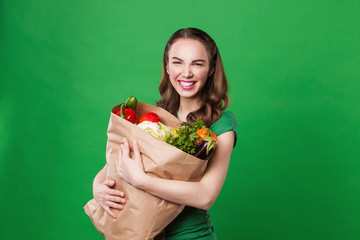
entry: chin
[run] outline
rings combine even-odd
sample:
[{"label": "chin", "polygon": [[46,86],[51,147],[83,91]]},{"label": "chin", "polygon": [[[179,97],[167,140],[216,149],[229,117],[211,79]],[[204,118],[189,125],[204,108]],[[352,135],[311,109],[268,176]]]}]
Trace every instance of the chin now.
[{"label": "chin", "polygon": [[180,94],[180,98],[182,98],[190,100],[194,100],[198,98],[199,96],[199,94],[189,93],[180,93],[179,96]]},{"label": "chin", "polygon": [[194,100],[198,98],[201,94],[201,90],[198,87],[198,86],[190,90],[186,90],[181,88],[182,87],[177,86],[175,89],[181,98],[187,99],[189,100],[193,99]]}]

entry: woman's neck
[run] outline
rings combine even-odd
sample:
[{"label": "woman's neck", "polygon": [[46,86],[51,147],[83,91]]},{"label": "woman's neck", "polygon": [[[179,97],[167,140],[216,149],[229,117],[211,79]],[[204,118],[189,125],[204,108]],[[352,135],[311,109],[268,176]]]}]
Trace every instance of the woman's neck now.
[{"label": "woman's neck", "polygon": [[186,122],[186,118],[189,113],[198,110],[200,107],[200,103],[198,100],[194,99],[188,99],[180,98],[180,102],[178,111],[177,116],[178,114],[178,119],[184,122]]}]

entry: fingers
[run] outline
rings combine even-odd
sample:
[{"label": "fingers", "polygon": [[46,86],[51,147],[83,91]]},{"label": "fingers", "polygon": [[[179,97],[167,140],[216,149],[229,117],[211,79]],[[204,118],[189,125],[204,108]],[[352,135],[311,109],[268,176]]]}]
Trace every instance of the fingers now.
[{"label": "fingers", "polygon": [[122,150],[119,150],[119,159],[122,158],[123,154]]},{"label": "fingers", "polygon": [[115,185],[115,181],[110,179],[107,180],[106,181],[105,179],[104,184],[109,187],[113,187]]},{"label": "fingers", "polygon": [[125,194],[122,192],[117,190],[111,189],[110,189],[106,191],[106,194],[114,196],[118,196],[123,198]]},{"label": "fingers", "polygon": [[123,144],[121,144],[121,148],[122,152],[125,157],[129,157],[130,152],[128,140],[124,137],[122,141]]},{"label": "fingers", "polygon": [[117,217],[115,213],[112,212],[109,206],[103,206],[103,208],[111,217],[116,218]]},{"label": "fingers", "polygon": [[108,204],[110,208],[121,210],[125,207],[124,206],[120,204],[117,204],[113,202],[109,202]]},{"label": "fingers", "polygon": [[[104,191],[103,201],[109,201],[121,203],[125,203],[125,198],[124,200],[125,195],[124,192],[123,192],[110,188],[106,189]],[[114,185],[115,183],[115,181],[113,180],[107,180],[103,183],[108,186],[110,185]]]},{"label": "fingers", "polygon": [[130,159],[130,152],[133,151],[135,155],[134,156],[139,159],[141,157],[140,152],[140,148],[138,143],[135,139],[133,142],[132,146],[130,146],[129,141],[124,137],[122,141],[121,148],[119,151],[119,155],[121,151],[122,153],[122,155],[118,158],[125,157]]},{"label": "fingers", "polygon": [[125,202],[125,199],[119,197],[109,196],[107,197],[108,201],[104,202],[103,208],[111,217],[115,218],[117,217],[116,215],[111,209],[123,210]]},{"label": "fingers", "polygon": [[102,207],[111,217],[115,218],[117,217],[115,213],[111,210],[114,209],[122,210],[124,207],[124,205],[126,202],[124,198],[124,194],[123,192],[111,189],[109,189],[104,192],[106,195],[103,196],[103,198],[102,203],[103,203]]},{"label": "fingers", "polygon": [[135,160],[140,160],[141,162],[141,157],[139,143],[138,145],[137,141],[134,141],[133,144],[133,148]]},{"label": "fingers", "polygon": [[107,197],[107,198],[109,202],[120,203],[124,204],[125,203],[125,199],[120,197],[112,196],[111,196]]},{"label": "fingers", "polygon": [[[110,188],[104,191],[106,194],[111,195],[118,196],[123,198],[126,195],[123,192]],[[115,181],[110,179],[106,180],[105,179],[104,183],[106,186],[111,187],[115,185]]]},{"label": "fingers", "polygon": [[101,184],[99,186],[96,190],[94,194],[94,198],[98,203],[111,217],[116,218],[116,214],[112,211],[112,209],[116,209],[121,210],[124,208],[124,204],[126,203],[125,199],[125,195],[124,192],[113,189],[116,183],[113,179],[107,179]]}]

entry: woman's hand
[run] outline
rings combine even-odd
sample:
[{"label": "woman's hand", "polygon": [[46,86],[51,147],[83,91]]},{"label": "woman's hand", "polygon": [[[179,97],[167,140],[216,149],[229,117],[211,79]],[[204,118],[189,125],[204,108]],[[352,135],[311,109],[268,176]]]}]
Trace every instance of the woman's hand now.
[{"label": "woman's hand", "polygon": [[120,191],[112,189],[112,188],[115,184],[115,180],[105,180],[104,182],[93,187],[93,195],[95,200],[111,217],[116,218],[116,214],[111,211],[111,208],[122,210],[124,206],[125,202],[124,193]]},{"label": "woman's hand", "polygon": [[123,138],[121,149],[119,152],[119,159],[120,160],[116,161],[117,171],[120,177],[127,182],[132,185],[136,187],[141,183],[146,176],[143,165],[140,153],[140,149],[138,144],[135,140],[132,147],[132,149],[134,153],[132,159],[130,156],[130,147],[128,142],[126,138]]}]

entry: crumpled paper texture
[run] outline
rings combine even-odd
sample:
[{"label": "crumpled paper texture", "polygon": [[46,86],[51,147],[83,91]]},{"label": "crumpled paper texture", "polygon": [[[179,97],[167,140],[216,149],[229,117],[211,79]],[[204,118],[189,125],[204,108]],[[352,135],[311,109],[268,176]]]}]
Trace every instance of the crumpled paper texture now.
[{"label": "crumpled paper texture", "polygon": [[[106,160],[108,167],[106,179],[112,179],[116,181],[115,189],[125,192],[126,202],[123,210],[112,209],[117,215],[116,220],[107,214],[95,200],[91,199],[84,207],[86,213],[91,219],[94,225],[101,234],[108,240],[140,240],[153,239],[183,210],[184,206],[167,201],[136,188],[127,183],[117,174],[115,161],[117,161],[122,139],[125,137],[131,142],[135,139],[139,144],[145,172],[150,175],[161,178],[188,181],[198,181],[202,176],[206,168],[207,162],[184,152],[154,137],[142,129],[113,113],[120,108],[120,105],[114,107],[111,113],[107,134]],[[146,112],[154,112],[159,115],[161,122],[171,128],[178,128],[180,121],[174,116],[165,110],[155,106],[143,103],[138,103],[136,111],[139,116]]]}]

